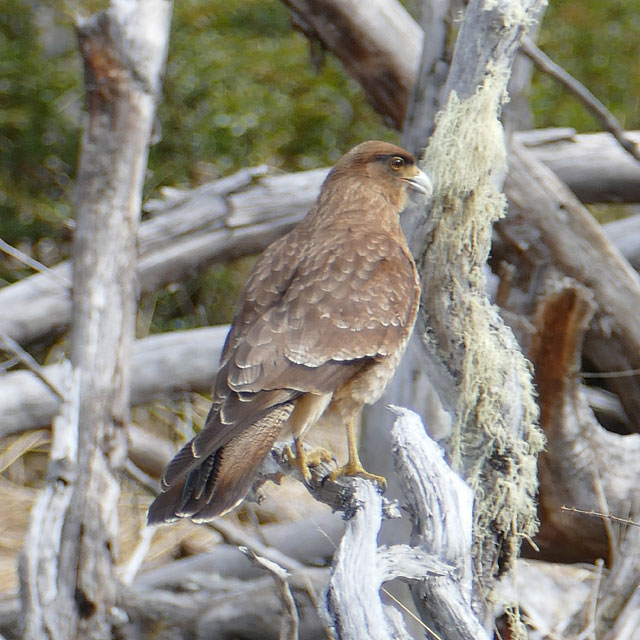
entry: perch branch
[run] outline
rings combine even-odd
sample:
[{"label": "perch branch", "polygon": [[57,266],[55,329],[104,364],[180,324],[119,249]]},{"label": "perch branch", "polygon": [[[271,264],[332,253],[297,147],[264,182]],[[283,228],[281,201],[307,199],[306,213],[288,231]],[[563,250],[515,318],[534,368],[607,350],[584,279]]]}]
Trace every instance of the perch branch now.
[{"label": "perch branch", "polygon": [[390,406],[396,417],[392,430],[395,464],[403,492],[407,500],[412,526],[411,546],[420,549],[451,569],[445,573],[425,572],[421,580],[410,586],[415,602],[422,619],[428,627],[447,640],[480,640],[488,637],[472,608],[472,526],[473,494],[471,490],[444,460],[444,452],[426,433],[419,417],[409,410]]}]

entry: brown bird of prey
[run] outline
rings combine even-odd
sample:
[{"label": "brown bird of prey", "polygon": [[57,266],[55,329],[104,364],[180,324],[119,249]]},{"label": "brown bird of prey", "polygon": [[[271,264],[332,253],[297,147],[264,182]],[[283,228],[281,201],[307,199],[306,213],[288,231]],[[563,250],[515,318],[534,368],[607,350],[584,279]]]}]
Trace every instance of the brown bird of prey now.
[{"label": "brown bird of prey", "polygon": [[225,344],[214,386],[213,403],[202,431],[177,453],[162,477],[162,492],[149,508],[148,523],[170,522],[183,517],[201,523],[231,510],[242,501],[252,485],[258,466],[277,440],[293,437],[297,454],[288,453],[309,480],[309,454],[305,454],[301,438],[315,424],[341,423],[348,429],[349,462],[331,475],[358,475],[385,482],[364,470],[357,454],[353,422],[363,405],[376,402],[396,369],[413,328],[418,307],[419,283],[415,266],[398,220],[411,190],[426,195],[431,193],[431,183],[406,150],[385,142],[371,141],[358,145],[341,158],[327,176],[314,207],[294,229],[268,247],[256,263],[243,292]]}]

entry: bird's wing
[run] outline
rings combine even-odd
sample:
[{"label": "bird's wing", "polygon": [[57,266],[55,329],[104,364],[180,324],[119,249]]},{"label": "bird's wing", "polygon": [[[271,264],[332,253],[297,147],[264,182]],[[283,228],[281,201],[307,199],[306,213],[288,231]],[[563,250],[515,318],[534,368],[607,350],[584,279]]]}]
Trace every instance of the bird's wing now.
[{"label": "bird's wing", "polygon": [[[394,351],[411,329],[417,297],[413,263],[400,244],[387,234],[374,232],[354,234],[347,226],[321,235],[321,243],[310,246],[301,245],[290,261],[296,265],[286,270],[286,276],[274,283],[270,272],[266,271],[249,283],[222,361],[223,369],[217,379],[215,395],[225,419],[236,420],[243,418],[243,412],[231,398],[239,397],[242,404],[252,404],[252,394],[273,394],[276,399],[282,391],[324,394],[332,391],[355,373],[366,359],[383,357]],[[264,291],[271,292],[270,304],[261,303],[260,314],[247,301],[259,300]],[[285,245],[280,252],[291,250]]]}]

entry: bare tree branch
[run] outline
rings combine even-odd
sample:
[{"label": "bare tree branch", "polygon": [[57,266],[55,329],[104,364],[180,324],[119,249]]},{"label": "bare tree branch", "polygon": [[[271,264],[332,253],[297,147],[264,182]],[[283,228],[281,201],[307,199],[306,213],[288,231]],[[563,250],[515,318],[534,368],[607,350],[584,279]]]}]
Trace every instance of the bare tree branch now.
[{"label": "bare tree branch", "polygon": [[[135,342],[132,351],[132,372],[131,405],[143,404],[157,398],[170,396],[185,391],[210,393],[228,326],[224,326],[189,330],[156,335]],[[31,371],[19,370],[7,373],[0,378],[0,437],[49,425],[59,409],[61,401]],[[63,365],[49,365],[41,368],[41,372],[57,389],[64,384]]]},{"label": "bare tree branch", "polygon": [[415,80],[423,36],[419,27],[400,3],[396,0],[369,0],[365,3],[354,0],[283,0],[292,12],[294,26],[313,42],[318,41],[341,60],[349,72],[360,82],[370,103],[399,130],[403,125],[410,90]]},{"label": "bare tree branch", "polygon": [[266,570],[273,576],[279,591],[283,606],[283,615],[281,618],[281,625],[280,640],[297,640],[299,636],[299,616],[289,582],[289,573],[276,563],[258,555],[252,550],[246,547],[239,547],[241,551],[247,555],[254,563]]},{"label": "bare tree branch", "polygon": [[135,275],[137,234],[148,147],[167,48],[172,3],[165,0],[143,0],[135,5],[113,2],[107,11],[77,22],[77,36],[86,74],[88,118],[83,137],[77,182],[76,227],[73,250],[73,324],[71,336],[72,387],[65,401],[64,419],[55,424],[47,484],[33,511],[23,557],[21,576],[26,640],[74,638],[108,640],[118,619],[118,585],[113,567],[117,550],[119,480],[117,474],[126,458],[126,436],[123,428],[129,421],[130,353],[136,309]]},{"label": "bare tree branch", "polygon": [[63,400],[63,394],[53,381],[48,378],[44,368],[27,352],[15,341],[5,333],[0,330],[0,347],[12,354],[31,372],[40,380],[57,396],[59,400]]},{"label": "bare tree branch", "polygon": [[394,443],[394,460],[403,491],[407,499],[412,525],[411,545],[425,551],[451,569],[444,573],[427,572],[410,587],[422,619],[430,630],[440,637],[449,640],[479,640],[489,638],[472,609],[472,558],[473,492],[451,469],[444,459],[444,452],[426,433],[417,415],[405,409],[390,407],[397,416],[391,433]]},{"label": "bare tree branch", "polygon": [[550,58],[528,37],[522,39],[521,52],[534,62],[537,67],[560,83],[582,102],[587,109],[601,122],[605,130],[612,134],[622,147],[636,159],[640,161],[640,149],[635,141],[628,137],[623,127],[615,117],[586,87]]}]

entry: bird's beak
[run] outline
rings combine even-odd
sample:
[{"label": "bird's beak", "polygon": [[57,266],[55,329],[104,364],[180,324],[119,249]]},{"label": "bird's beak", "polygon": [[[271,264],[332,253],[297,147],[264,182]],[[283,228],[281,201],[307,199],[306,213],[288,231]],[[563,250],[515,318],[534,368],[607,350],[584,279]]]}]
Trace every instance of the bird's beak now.
[{"label": "bird's beak", "polygon": [[429,177],[422,171],[416,167],[415,169],[416,173],[412,177],[403,178],[403,181],[407,183],[410,189],[422,194],[426,197],[431,197],[433,190],[433,186]]}]

